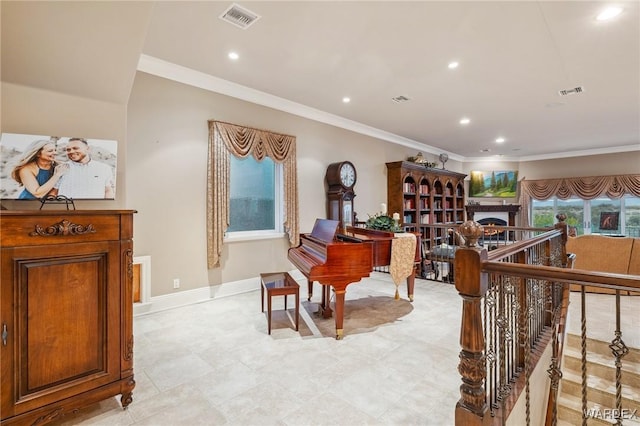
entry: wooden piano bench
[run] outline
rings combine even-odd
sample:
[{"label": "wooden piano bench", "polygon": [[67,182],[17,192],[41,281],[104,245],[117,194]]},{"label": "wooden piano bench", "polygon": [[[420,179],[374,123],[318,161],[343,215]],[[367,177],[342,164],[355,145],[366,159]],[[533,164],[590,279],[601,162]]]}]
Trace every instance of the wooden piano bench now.
[{"label": "wooden piano bench", "polygon": [[264,294],[266,289],[267,295],[267,308],[268,334],[271,334],[272,300],[272,296],[277,296],[284,295],[284,309],[287,310],[287,295],[295,295],[295,330],[299,331],[299,284],[286,272],[278,272],[274,273],[260,273],[261,283],[261,302],[262,312],[264,312]]}]

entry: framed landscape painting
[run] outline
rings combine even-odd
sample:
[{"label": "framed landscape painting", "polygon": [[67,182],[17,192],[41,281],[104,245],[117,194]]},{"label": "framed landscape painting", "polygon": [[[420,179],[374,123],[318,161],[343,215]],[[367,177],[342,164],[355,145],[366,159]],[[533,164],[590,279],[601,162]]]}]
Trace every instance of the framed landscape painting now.
[{"label": "framed landscape painting", "polygon": [[76,137],[6,133],[0,135],[0,200],[28,200],[41,199],[52,196],[63,196],[69,199],[115,199],[115,186],[117,158],[117,141]]},{"label": "framed landscape painting", "polygon": [[518,173],[517,171],[470,171],[469,197],[488,197],[511,198],[516,197]]}]

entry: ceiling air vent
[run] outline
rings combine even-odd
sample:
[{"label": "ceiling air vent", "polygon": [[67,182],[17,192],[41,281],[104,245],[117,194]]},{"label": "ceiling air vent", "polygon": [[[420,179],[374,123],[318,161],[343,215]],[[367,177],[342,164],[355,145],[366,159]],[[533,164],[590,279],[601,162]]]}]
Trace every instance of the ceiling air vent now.
[{"label": "ceiling air vent", "polygon": [[234,3],[221,14],[219,18],[232,24],[242,29],[246,29],[250,26],[256,21],[260,18],[260,16],[244,8],[239,5]]},{"label": "ceiling air vent", "polygon": [[396,103],[402,103],[410,100],[405,96],[400,95],[402,96],[399,96],[392,98],[392,101]]},{"label": "ceiling air vent", "polygon": [[573,88],[569,89],[561,90],[558,92],[560,96],[565,96],[573,94],[578,94],[584,92],[584,88],[581,86],[580,86]]}]

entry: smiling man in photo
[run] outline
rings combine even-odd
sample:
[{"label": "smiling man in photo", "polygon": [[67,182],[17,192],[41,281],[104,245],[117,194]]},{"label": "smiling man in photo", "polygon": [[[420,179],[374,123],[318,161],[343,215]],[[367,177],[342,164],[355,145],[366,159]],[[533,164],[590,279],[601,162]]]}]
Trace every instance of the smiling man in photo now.
[{"label": "smiling man in photo", "polygon": [[73,199],[113,199],[115,195],[114,186],[113,173],[111,167],[106,164],[96,161],[91,158],[91,149],[86,139],[80,138],[70,138],[66,148],[66,154],[70,161],[68,162],[69,170],[59,181],[56,185],[58,195],[62,195]]}]

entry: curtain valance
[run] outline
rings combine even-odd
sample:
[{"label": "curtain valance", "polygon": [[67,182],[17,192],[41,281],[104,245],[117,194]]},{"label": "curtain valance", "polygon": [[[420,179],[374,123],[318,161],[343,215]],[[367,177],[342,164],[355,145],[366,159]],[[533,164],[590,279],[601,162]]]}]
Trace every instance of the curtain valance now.
[{"label": "curtain valance", "polygon": [[217,121],[212,121],[215,130],[219,135],[225,146],[233,155],[242,158],[252,155],[258,160],[268,157],[278,163],[284,163],[287,159],[293,157],[295,160],[295,137],[236,125]]},{"label": "curtain valance", "polygon": [[640,175],[635,173],[630,175],[619,175],[552,179],[520,181],[520,193],[519,202],[524,213],[521,219],[521,226],[529,226],[529,210],[531,199],[544,200],[554,197],[565,200],[574,197],[589,200],[601,197],[607,197],[613,199],[622,197],[626,194],[634,195],[640,197]]},{"label": "curtain valance", "polygon": [[207,259],[209,268],[219,267],[223,244],[224,235],[229,224],[230,155],[242,158],[252,155],[257,161],[267,157],[283,165],[284,194],[284,229],[288,236],[290,245],[297,245],[299,240],[297,178],[295,137],[218,121],[209,120],[209,133],[207,201]]},{"label": "curtain valance", "polygon": [[521,189],[522,193],[527,194],[533,199],[544,200],[555,196],[560,199],[568,199],[574,197],[589,200],[605,196],[609,198],[622,198],[626,193],[640,197],[640,175],[615,175],[613,176],[605,176],[536,180],[527,181],[521,180]]}]

